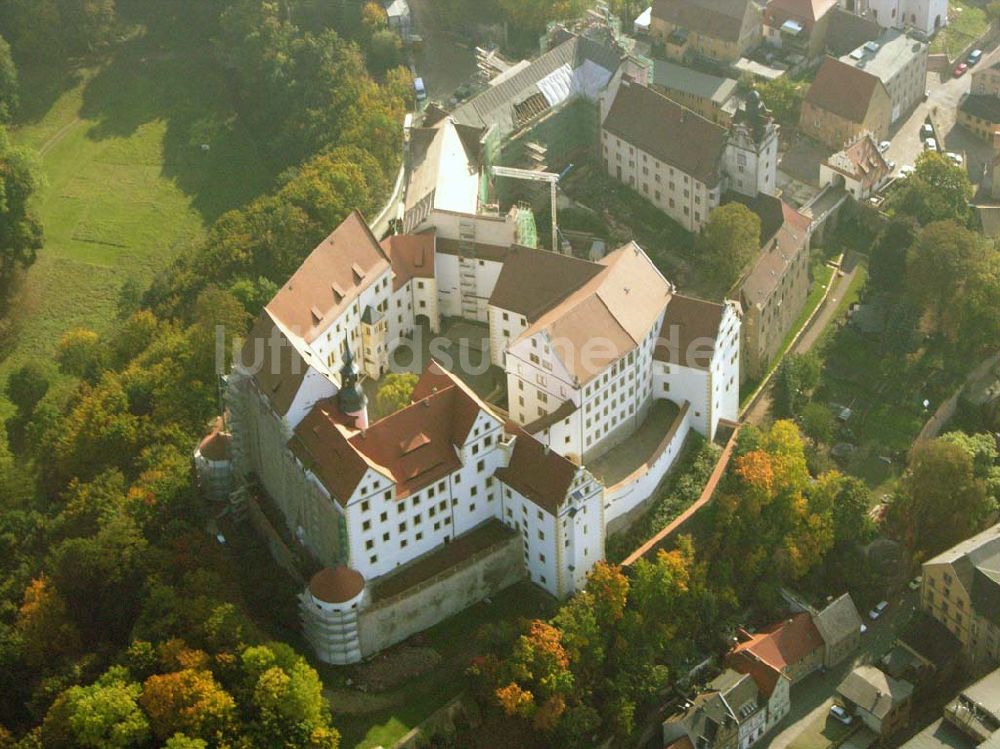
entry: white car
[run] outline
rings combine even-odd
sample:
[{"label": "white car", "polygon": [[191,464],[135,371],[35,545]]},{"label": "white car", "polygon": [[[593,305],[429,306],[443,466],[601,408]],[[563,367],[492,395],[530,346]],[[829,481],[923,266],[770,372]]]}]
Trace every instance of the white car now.
[{"label": "white car", "polygon": [[932,137],[927,137],[923,143],[923,147],[925,151],[933,151],[937,152],[938,148],[936,140]]},{"label": "white car", "polygon": [[878,145],[878,149],[880,153],[884,153],[891,147],[891,142],[887,140],[882,140]]},{"label": "white car", "polygon": [[962,166],[964,162],[963,158],[960,154],[953,152],[946,152],[945,156],[950,160],[957,166]]},{"label": "white car", "polygon": [[883,600],[876,605],[868,614],[871,620],[877,620],[887,607],[889,602]]},{"label": "white car", "polygon": [[911,580],[908,584],[909,589],[914,591],[920,588],[922,583],[922,576],[918,576]]},{"label": "white car", "polygon": [[833,705],[830,709],[830,715],[845,725],[850,725],[854,717],[847,713],[843,708],[838,705]]},{"label": "white car", "polygon": [[894,171],[896,167],[896,162],[891,160],[887,161],[887,166],[890,172]]},{"label": "white car", "polygon": [[915,166],[907,164],[900,168],[899,172],[899,176],[904,178],[915,172]]},{"label": "white car", "polygon": [[866,624],[861,624],[860,627],[860,634],[863,635],[867,632],[868,628]]}]

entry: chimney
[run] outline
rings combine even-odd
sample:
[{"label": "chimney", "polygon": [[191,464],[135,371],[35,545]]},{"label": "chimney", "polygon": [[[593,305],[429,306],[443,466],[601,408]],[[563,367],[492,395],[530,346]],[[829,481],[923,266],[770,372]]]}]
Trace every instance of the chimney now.
[{"label": "chimney", "polygon": [[550,452],[550,445],[547,443],[543,443],[543,454],[547,456]]}]

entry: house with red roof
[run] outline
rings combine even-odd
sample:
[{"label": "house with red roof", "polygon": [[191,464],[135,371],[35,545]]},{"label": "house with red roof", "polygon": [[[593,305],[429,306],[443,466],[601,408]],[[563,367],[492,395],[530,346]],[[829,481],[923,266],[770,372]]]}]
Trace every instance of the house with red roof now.
[{"label": "house with red roof", "polygon": [[770,0],[765,7],[764,16],[764,29],[765,39],[769,44],[796,52],[809,59],[815,59],[823,54],[826,44],[826,34],[832,11],[837,5],[836,0]]}]

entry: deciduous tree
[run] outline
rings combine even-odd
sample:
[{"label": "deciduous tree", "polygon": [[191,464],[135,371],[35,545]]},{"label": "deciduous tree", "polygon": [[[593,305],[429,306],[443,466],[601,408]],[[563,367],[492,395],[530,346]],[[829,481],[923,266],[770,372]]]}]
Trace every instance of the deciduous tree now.
[{"label": "deciduous tree", "polygon": [[34,263],[38,251],[42,246],[42,226],[31,206],[32,198],[42,183],[42,178],[34,155],[26,149],[13,146],[4,127],[0,124],[0,291],[8,284],[14,271],[18,268],[25,268]]},{"label": "deciduous tree", "polygon": [[419,379],[417,375],[410,373],[391,373],[383,379],[375,399],[375,408],[376,418],[381,419],[409,405],[413,391]]},{"label": "deciduous tree", "polygon": [[922,309],[929,312],[934,322],[940,326],[950,322],[958,322],[954,318],[955,304],[969,280],[986,261],[986,252],[978,236],[953,221],[949,220],[929,224],[919,234],[907,257],[906,274],[906,286],[915,303]]},{"label": "deciduous tree", "polygon": [[760,249],[760,237],[761,225],[759,217],[742,204],[737,202],[732,202],[712,210],[707,221],[695,241],[695,249],[704,258],[704,262],[714,276],[727,287],[733,284],[757,255]]},{"label": "deciduous tree", "polygon": [[10,46],[1,34],[0,36],[0,125],[8,123],[17,111],[19,103],[19,87],[17,70],[11,52]]},{"label": "deciduous tree", "polygon": [[952,220],[965,225],[969,216],[969,202],[974,192],[964,168],[955,165],[942,155],[926,150],[917,160],[914,171],[888,200],[886,208],[895,213],[909,215],[923,226],[939,221]]}]

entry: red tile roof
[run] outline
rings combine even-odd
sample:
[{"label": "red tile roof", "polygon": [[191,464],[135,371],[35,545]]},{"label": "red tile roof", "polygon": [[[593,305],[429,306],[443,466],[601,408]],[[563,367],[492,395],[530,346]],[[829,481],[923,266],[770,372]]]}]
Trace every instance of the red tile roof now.
[{"label": "red tile roof", "polygon": [[333,568],[324,568],[315,573],[309,583],[309,589],[313,596],[325,602],[334,604],[346,602],[361,593],[365,584],[364,576],[359,572],[343,565],[339,565]]},{"label": "red tile roof", "polygon": [[761,660],[748,650],[731,653],[726,664],[740,673],[751,675],[759,690],[769,699],[783,673],[779,669]]},{"label": "red tile roof", "polygon": [[790,665],[799,662],[818,649],[823,647],[823,640],[810,615],[805,612],[801,612],[788,619],[778,623],[757,634],[751,635],[749,640],[739,644],[733,649],[732,654],[748,652],[773,668],[783,671]]},{"label": "red tile roof", "polygon": [[435,237],[433,232],[423,232],[416,234],[393,235],[382,241],[381,246],[388,255],[394,275],[393,282],[393,291],[397,290],[414,278],[434,278]]},{"label": "red tile roof", "polygon": [[382,419],[363,431],[348,429],[333,398],[318,403],[296,429],[289,446],[305,465],[313,471],[335,499],[345,505],[370,467],[396,483],[396,497],[402,498],[440,479],[459,468],[461,464],[456,448],[464,445],[479,413],[489,408],[458,379],[432,362],[415,388],[411,405]]},{"label": "red tile roof", "polygon": [[816,22],[837,5],[836,0],[770,0],[765,9],[765,22],[770,26],[779,26],[788,20],[799,21],[807,31],[811,31]]},{"label": "red tile roof", "polygon": [[359,212],[354,211],[318,246],[312,251],[266,307],[267,311],[288,329],[311,344],[344,309],[365,289],[372,285],[389,266],[388,258]]}]

